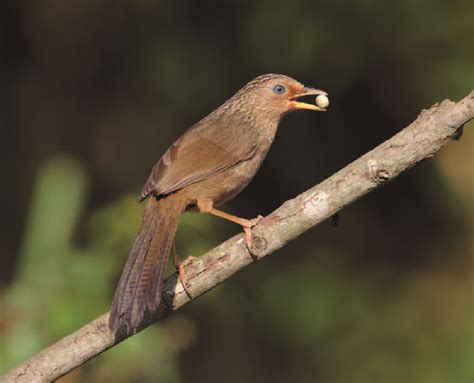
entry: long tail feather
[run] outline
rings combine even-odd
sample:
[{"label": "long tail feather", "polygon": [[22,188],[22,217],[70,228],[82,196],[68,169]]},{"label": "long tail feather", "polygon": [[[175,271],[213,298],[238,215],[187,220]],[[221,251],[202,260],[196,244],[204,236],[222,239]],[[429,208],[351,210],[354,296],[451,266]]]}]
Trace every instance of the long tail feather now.
[{"label": "long tail feather", "polygon": [[163,274],[171,247],[175,236],[180,217],[185,207],[185,202],[179,195],[175,194],[159,200],[151,197],[145,208],[141,227],[120,278],[113,301],[109,321],[109,326],[112,331],[116,332],[124,326],[127,334],[136,332],[144,316],[146,310],[154,311],[158,308],[161,299]]}]

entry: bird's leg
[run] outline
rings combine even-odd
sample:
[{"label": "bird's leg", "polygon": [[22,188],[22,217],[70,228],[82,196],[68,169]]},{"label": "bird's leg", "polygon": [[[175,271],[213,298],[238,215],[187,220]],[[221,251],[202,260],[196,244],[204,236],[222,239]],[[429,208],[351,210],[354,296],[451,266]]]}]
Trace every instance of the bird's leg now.
[{"label": "bird's leg", "polygon": [[176,244],[174,240],[172,244],[173,262],[174,266],[178,272],[179,273],[179,277],[183,286],[186,284],[186,279],[185,272],[183,266],[183,262],[178,258],[176,250]]},{"label": "bird's leg", "polygon": [[208,213],[213,215],[233,222],[242,226],[245,236],[246,244],[250,249],[252,245],[252,239],[251,228],[256,225],[263,217],[259,215],[259,216],[253,219],[245,219],[219,210],[214,208],[212,200],[197,200],[197,206],[200,212]]}]

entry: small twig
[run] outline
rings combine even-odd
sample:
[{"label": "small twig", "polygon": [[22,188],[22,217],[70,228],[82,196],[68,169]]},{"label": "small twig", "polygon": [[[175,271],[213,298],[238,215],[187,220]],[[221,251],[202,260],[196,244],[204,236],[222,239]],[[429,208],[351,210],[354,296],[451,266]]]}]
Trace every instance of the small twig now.
[{"label": "small twig", "polygon": [[[416,121],[393,137],[358,159],[323,182],[284,204],[261,221],[253,230],[253,244],[250,255],[242,235],[234,236],[187,266],[187,293],[183,288],[175,273],[165,280],[164,297],[169,308],[163,307],[143,324],[143,328],[213,288],[249,264],[270,254],[318,223],[334,215],[344,207],[378,187],[390,181],[403,172],[423,160],[431,157],[439,150],[454,139],[459,139],[464,124],[474,117],[474,91],[457,103],[447,100],[421,112]],[[55,380],[90,359],[120,342],[124,338],[116,337],[108,331],[108,312],[89,323],[72,334],[65,337],[18,366],[0,378],[0,382],[49,382]]]}]

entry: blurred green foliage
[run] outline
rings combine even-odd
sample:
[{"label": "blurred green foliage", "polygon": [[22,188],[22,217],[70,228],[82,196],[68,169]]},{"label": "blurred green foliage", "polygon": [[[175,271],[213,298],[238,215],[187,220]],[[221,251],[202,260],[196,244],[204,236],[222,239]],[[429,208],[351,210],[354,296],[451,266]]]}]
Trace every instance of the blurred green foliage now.
[{"label": "blurred green foliage", "polygon": [[[0,373],[107,310],[121,269],[139,225],[142,207],[137,201],[138,192],[154,161],[182,131],[217,106],[247,81],[263,72],[281,72],[329,92],[332,106],[327,114],[298,113],[285,119],[264,167],[245,191],[224,209],[248,217],[264,214],[332,173],[411,122],[421,109],[445,98],[457,99],[466,95],[474,86],[474,57],[472,47],[474,5],[472,1],[282,1],[79,1],[4,1],[0,6],[0,48],[6,59],[0,61],[2,139],[0,143],[4,180],[0,238]],[[62,379],[66,382],[373,382],[459,383],[474,380],[473,288],[474,218],[473,157],[474,139],[472,122],[459,143],[448,146],[439,155],[342,212],[339,228],[333,232],[328,222],[300,238],[266,261],[254,265],[174,315],[112,349]],[[211,216],[188,213],[181,219],[177,240],[179,254],[198,256],[239,229]]]}]

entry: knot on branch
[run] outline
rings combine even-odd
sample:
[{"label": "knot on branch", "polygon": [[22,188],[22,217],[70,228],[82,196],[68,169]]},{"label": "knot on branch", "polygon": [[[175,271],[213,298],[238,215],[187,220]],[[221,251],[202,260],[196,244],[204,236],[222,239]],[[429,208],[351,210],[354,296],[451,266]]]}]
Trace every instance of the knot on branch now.
[{"label": "knot on branch", "polygon": [[390,179],[390,174],[388,170],[384,167],[378,161],[374,159],[371,159],[367,161],[367,163],[368,171],[370,179],[372,179],[375,183],[380,184],[382,184],[386,182]]},{"label": "knot on branch", "polygon": [[266,251],[268,246],[267,240],[262,236],[253,236],[252,239],[252,245],[250,249],[249,247],[249,251],[251,255],[254,260],[257,260],[263,256],[266,255]]}]

